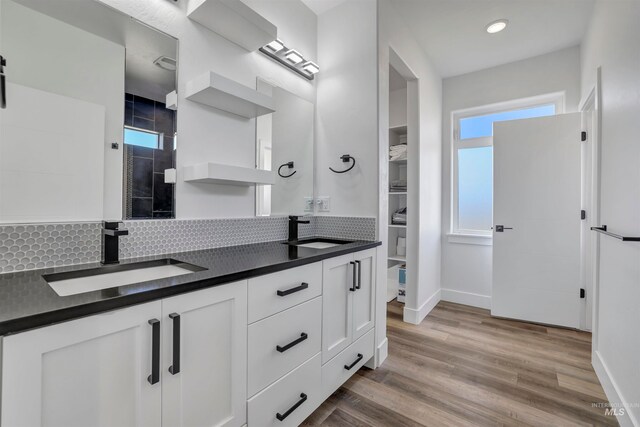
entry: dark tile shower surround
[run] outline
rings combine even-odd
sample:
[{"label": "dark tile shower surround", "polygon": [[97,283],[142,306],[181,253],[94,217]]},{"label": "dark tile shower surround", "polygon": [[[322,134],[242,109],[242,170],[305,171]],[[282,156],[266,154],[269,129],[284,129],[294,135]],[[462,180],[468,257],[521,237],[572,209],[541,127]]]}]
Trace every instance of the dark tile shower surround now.
[{"label": "dark tile shower surround", "polygon": [[126,187],[125,192],[125,211],[127,219],[166,218],[175,218],[174,185],[164,183],[164,170],[175,167],[174,135],[175,131],[175,112],[165,108],[165,104],[135,95],[125,94],[125,125],[161,133],[164,135],[161,149],[155,149],[130,145],[124,145]]}]

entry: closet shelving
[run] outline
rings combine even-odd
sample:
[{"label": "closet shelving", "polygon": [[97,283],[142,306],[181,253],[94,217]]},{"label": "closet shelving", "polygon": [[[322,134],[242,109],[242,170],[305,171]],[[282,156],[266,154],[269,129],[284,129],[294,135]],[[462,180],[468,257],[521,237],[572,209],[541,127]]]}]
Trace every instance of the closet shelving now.
[{"label": "closet shelving", "polygon": [[[392,184],[398,181],[407,181],[407,159],[401,160],[389,160],[388,164],[389,172],[389,178],[388,189],[389,193],[388,232],[388,262],[389,266],[406,262],[406,255],[399,255],[397,252],[397,245],[398,237],[406,237],[406,232],[407,228],[406,224],[394,224],[392,218],[394,213],[400,209],[407,207],[407,188],[394,191]],[[389,127],[389,143],[390,147],[395,145],[406,144],[407,130],[407,125]]]}]

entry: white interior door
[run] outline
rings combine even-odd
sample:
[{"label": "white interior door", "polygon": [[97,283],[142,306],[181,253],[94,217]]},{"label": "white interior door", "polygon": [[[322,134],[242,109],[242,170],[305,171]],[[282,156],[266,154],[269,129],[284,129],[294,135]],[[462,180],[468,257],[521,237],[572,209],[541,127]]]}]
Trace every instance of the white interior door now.
[{"label": "white interior door", "polygon": [[581,170],[580,113],[494,123],[494,215],[492,315],[575,328],[580,325],[580,244]]}]

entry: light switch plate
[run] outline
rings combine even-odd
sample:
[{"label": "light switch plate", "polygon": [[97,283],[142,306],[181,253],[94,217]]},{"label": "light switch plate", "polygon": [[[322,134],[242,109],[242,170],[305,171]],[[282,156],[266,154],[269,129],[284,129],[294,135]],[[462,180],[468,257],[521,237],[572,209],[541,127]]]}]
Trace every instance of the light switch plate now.
[{"label": "light switch plate", "polygon": [[311,197],[305,197],[304,200],[304,212],[313,212],[314,210],[315,200]]},{"label": "light switch plate", "polygon": [[326,197],[318,197],[316,201],[316,203],[318,207],[318,211],[321,212],[329,212],[330,210],[330,197],[324,196]]}]

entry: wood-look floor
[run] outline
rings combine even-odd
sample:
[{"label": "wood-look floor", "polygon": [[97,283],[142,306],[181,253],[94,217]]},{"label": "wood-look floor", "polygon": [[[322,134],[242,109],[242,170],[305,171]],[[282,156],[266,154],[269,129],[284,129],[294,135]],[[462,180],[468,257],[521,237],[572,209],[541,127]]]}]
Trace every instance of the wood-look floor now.
[{"label": "wood-look floor", "polygon": [[509,320],[492,318],[487,310],[442,301],[418,326],[402,323],[402,305],[392,301],[388,306],[388,321],[389,357],[378,370],[361,369],[308,418],[303,425],[342,426],[482,426],[486,425],[531,426],[617,425],[615,416],[604,416],[604,409],[591,404],[607,400],[590,363],[591,334]]}]

